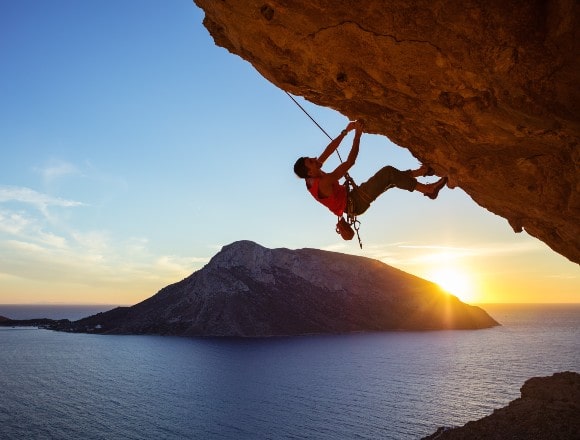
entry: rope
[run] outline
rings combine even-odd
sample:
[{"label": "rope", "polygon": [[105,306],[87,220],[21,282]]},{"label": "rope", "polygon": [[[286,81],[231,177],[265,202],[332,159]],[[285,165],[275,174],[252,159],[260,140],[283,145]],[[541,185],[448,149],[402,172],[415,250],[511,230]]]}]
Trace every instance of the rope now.
[{"label": "rope", "polygon": [[[293,96],[286,91],[285,92],[290,98],[310,119],[332,142],[333,139],[317,122],[302,106]],[[336,152],[338,156],[341,163],[343,162],[340,153],[337,148]]]},{"label": "rope", "polygon": [[[352,214],[348,208],[348,201],[347,204],[347,219],[349,224],[353,226],[356,233],[360,248],[362,249],[362,242],[359,234],[360,222],[357,218],[357,216]],[[308,117],[332,142],[333,139],[317,122],[298,102],[291,94],[286,91],[284,91],[288,96]],[[356,188],[357,186],[351,176],[347,172],[345,175],[346,184]],[[336,148],[335,152],[336,152],[341,163],[343,162],[340,152]]]},{"label": "rope", "polygon": [[286,91],[285,92],[296,105],[304,112],[319,129],[332,141],[333,140],[332,138],[314,119],[296,100],[293,96]]}]

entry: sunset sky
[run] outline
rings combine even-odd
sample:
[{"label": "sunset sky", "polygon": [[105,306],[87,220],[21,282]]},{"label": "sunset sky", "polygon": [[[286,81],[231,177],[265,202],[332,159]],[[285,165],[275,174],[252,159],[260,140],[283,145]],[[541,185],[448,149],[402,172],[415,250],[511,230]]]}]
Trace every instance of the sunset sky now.
[{"label": "sunset sky", "polygon": [[[248,63],[216,46],[202,24],[203,12],[189,0],[106,0],[94,2],[72,0],[0,1],[0,304],[62,303],[132,305],[201,268],[222,246],[245,238],[270,248],[319,248],[375,258],[413,274],[436,281],[468,302],[580,302],[580,268],[527,233],[515,234],[505,220],[482,208],[460,189],[443,189],[435,202],[417,193],[393,189],[384,194],[361,218],[362,251],[356,242],[345,242],[334,232],[335,216],[314,201],[291,169],[297,156],[319,154],[329,140],[283,92],[264,79]],[[350,175],[363,182],[384,163],[405,169],[419,165],[409,152],[379,136],[363,135],[359,160]],[[300,100],[310,113],[333,136],[349,122],[340,113]],[[346,156],[352,139],[349,135],[340,150]],[[334,155],[330,168],[339,163]]]}]

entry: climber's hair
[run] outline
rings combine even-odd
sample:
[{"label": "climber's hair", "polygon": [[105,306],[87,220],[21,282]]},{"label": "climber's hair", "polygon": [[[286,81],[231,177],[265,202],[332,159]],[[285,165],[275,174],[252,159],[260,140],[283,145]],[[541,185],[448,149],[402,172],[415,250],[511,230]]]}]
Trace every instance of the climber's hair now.
[{"label": "climber's hair", "polygon": [[308,177],[308,170],[305,165],[305,161],[306,157],[301,157],[299,158],[298,158],[294,165],[294,171],[297,176],[304,179]]}]

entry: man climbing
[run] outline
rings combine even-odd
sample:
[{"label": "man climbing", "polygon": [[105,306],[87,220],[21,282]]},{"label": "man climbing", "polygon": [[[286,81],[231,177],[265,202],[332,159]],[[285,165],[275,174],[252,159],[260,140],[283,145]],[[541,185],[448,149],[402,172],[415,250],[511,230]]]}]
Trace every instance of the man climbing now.
[{"label": "man climbing", "polygon": [[[353,188],[349,193],[346,186],[339,183],[339,179],[345,177],[348,171],[355,163],[359,150],[360,138],[363,132],[363,125],[359,120],[349,123],[339,136],[330,142],[323,152],[318,158],[300,157],[294,165],[294,171],[298,177],[305,179],[307,188],[314,198],[339,217],[348,210],[349,216],[356,216],[365,212],[376,198],[391,187],[396,187],[410,191],[418,191],[432,199],[436,198],[441,188],[445,186],[448,178],[444,177],[432,184],[424,184],[417,181],[415,177],[434,175],[433,170],[426,164],[415,170],[401,171],[391,166],[385,166],[365,182]],[[322,170],[322,165],[338,147],[348,132],[354,129],[355,133],[351,150],[346,161],[337,166],[334,171],[327,173]]]}]

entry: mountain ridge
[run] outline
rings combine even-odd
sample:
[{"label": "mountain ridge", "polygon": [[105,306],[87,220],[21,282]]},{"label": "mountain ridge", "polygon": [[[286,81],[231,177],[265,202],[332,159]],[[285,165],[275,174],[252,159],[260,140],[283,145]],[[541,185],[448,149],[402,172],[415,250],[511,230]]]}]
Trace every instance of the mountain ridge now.
[{"label": "mountain ridge", "polygon": [[128,334],[165,334],[169,335],[255,337],[325,333],[396,330],[468,329],[492,327],[499,324],[480,308],[462,303],[455,297],[441,290],[437,285],[370,258],[306,248],[294,250],[284,248],[268,249],[246,239],[226,245],[205,266],[179,282],[168,285],[151,297],[131,307],[118,308],[73,322],[62,330]]}]

